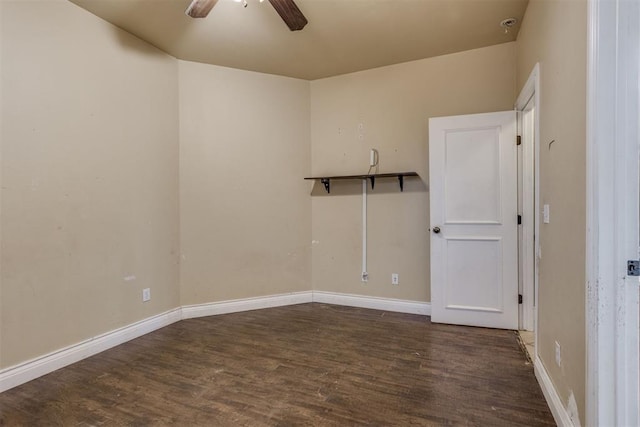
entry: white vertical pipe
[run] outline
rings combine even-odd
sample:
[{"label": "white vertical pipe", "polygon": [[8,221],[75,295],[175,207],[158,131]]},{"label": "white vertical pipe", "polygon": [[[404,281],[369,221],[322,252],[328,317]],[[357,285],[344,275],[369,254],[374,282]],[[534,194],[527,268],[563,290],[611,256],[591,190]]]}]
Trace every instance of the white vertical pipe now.
[{"label": "white vertical pipe", "polygon": [[363,179],[362,182],[362,248],[362,274],[361,278],[363,282],[368,282],[367,263],[367,179]]}]

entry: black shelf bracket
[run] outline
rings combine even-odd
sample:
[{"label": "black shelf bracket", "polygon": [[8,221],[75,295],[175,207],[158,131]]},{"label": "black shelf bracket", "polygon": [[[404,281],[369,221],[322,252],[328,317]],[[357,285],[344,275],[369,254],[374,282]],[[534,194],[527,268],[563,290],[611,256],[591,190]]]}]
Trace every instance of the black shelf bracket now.
[{"label": "black shelf bracket", "polygon": [[329,195],[330,191],[330,179],[328,178],[321,178],[320,180],[323,185],[324,185],[325,189]]}]

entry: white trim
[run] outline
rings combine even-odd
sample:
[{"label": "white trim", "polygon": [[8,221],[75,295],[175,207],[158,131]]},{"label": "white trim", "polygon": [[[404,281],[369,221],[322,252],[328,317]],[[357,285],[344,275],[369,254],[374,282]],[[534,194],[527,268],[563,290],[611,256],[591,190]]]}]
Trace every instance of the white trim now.
[{"label": "white trim", "polygon": [[246,311],[275,307],[299,304],[312,302],[313,293],[309,291],[291,293],[249,298],[183,306],[182,309],[182,318],[185,319],[209,316]]},{"label": "white trim", "polygon": [[535,343],[537,343],[537,302],[538,278],[539,242],[536,236],[536,230],[540,230],[540,216],[537,212],[539,204],[539,162],[540,140],[540,66],[537,62],[531,72],[516,101],[514,106],[516,110],[521,113],[531,100],[535,108],[533,130],[534,136],[533,147],[522,147],[523,182],[522,204],[523,226],[521,232],[520,253],[524,260],[521,264],[523,283],[522,293],[523,297],[521,329],[535,331]]},{"label": "white trim", "polygon": [[317,291],[298,292],[185,306],[165,312],[97,336],[17,365],[3,369],[0,373],[0,393],[7,390],[126,342],[181,320],[186,319],[291,305],[315,302],[399,312],[426,315],[430,315],[431,307],[429,303]]},{"label": "white trim", "polygon": [[527,80],[523,86],[519,95],[515,103],[515,110],[522,110],[534,94],[539,94],[540,80],[540,67],[539,63],[536,63],[529,75]]},{"label": "white trim", "polygon": [[638,79],[640,75],[640,56],[637,49],[640,30],[637,23],[640,18],[640,5],[636,2],[621,0],[588,0],[587,144],[587,199],[586,282],[587,290],[586,313],[587,345],[586,396],[587,425],[639,425],[638,405],[640,382],[639,364],[638,280],[626,275],[626,259],[638,259],[638,158],[639,138],[638,121],[640,97],[638,90]]},{"label": "white trim", "polygon": [[64,348],[0,371],[0,392],[2,392],[69,365],[116,346],[181,320],[181,309],[177,308],[94,337]]},{"label": "white trim", "polygon": [[596,283],[598,274],[598,267],[596,263],[598,250],[597,227],[597,193],[596,189],[597,175],[597,160],[594,153],[596,147],[593,143],[595,127],[591,122],[591,118],[596,115],[597,106],[595,92],[596,86],[595,81],[596,71],[598,12],[597,3],[593,0],[588,0],[588,29],[587,84],[586,174],[587,195],[586,200],[586,285],[587,289],[585,314],[586,320],[586,343],[585,360],[586,364],[585,383],[586,425],[595,425],[603,412],[598,407],[605,402],[600,400],[598,395],[599,379],[598,373],[599,353],[599,337],[597,328],[598,320],[598,296]]},{"label": "white trim", "polygon": [[431,316],[431,304],[426,302],[421,302],[387,298],[374,297],[350,294],[337,293],[320,291],[313,291],[313,302],[323,303],[347,306],[406,313]]},{"label": "white trim", "polygon": [[560,427],[573,427],[574,425],[569,414],[566,409],[552,382],[550,377],[539,357],[536,354],[534,361],[534,372],[542,391],[556,423]]}]

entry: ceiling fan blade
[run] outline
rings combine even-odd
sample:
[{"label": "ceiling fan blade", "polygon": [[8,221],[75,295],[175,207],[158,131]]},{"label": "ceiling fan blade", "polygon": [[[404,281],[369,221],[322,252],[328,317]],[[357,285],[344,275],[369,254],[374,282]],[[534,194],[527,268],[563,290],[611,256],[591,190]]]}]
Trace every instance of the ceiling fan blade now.
[{"label": "ceiling fan blade", "polygon": [[292,31],[302,30],[308,22],[307,20],[295,3],[294,0],[268,0],[290,29]]},{"label": "ceiling fan blade", "polygon": [[218,0],[192,0],[191,4],[188,7],[185,12],[185,14],[191,17],[196,18],[203,18],[207,16]]}]

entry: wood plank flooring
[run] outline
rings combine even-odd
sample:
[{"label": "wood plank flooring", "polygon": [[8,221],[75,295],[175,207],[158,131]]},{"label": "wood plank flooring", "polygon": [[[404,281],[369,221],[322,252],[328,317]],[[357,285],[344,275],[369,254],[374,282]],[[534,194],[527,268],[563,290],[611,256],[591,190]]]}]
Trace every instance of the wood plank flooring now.
[{"label": "wood plank flooring", "polygon": [[534,376],[532,367],[518,345],[516,332],[510,331],[432,324],[428,317],[314,303],[186,320],[182,321],[0,394],[0,426],[162,426],[166,425],[193,426],[391,425],[408,426],[414,425],[541,426],[555,424]]}]

